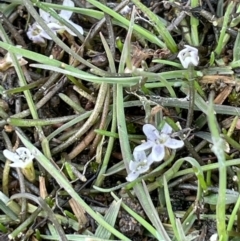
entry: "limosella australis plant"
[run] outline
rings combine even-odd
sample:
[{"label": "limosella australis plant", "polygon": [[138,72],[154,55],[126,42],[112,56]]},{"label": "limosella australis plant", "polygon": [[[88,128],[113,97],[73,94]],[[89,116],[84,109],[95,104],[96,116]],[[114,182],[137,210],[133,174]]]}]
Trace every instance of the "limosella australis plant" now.
[{"label": "limosella australis plant", "polygon": [[[40,186],[42,196],[47,197],[47,190],[54,194],[53,203],[33,195],[32,189],[26,189],[23,178],[18,170],[21,194],[14,195],[22,209],[11,213],[5,202],[1,209],[7,211],[6,217],[21,220],[21,225],[8,221],[5,225],[11,228],[9,238],[16,238],[21,232],[26,240],[28,224],[41,217],[40,209],[48,210],[48,204],[52,209],[48,216],[53,225],[47,225],[35,232],[36,238],[69,240],[86,238],[110,240],[112,234],[120,240],[132,240],[134,236],[142,240],[152,236],[157,240],[194,240],[202,230],[195,224],[198,219],[205,225],[207,217],[215,231],[207,230],[204,239],[216,238],[225,241],[237,235],[237,212],[240,202],[238,196],[228,188],[239,190],[238,181],[227,184],[227,180],[237,180],[239,159],[233,159],[238,153],[238,134],[235,129],[240,109],[228,102],[238,80],[239,56],[239,3],[226,1],[211,1],[207,3],[193,0],[187,5],[182,1],[160,1],[150,6],[144,6],[148,1],[123,1],[118,5],[104,1],[88,0],[84,8],[81,1],[63,0],[61,4],[26,0],[13,2],[3,13],[10,19],[0,26],[0,47],[4,49],[0,65],[3,76],[0,92],[9,108],[0,108],[0,125],[6,127],[2,133],[5,145],[2,160],[6,162],[3,180],[3,189],[6,195],[9,178],[9,166],[19,168],[36,189],[39,175],[43,174],[45,181]],[[101,216],[95,213],[93,204],[80,198],[83,193],[90,193],[93,199],[97,192],[106,205]],[[220,121],[227,115],[236,116],[228,129],[220,133]],[[64,162],[68,162],[76,174],[82,172],[86,178],[81,181],[61,168]],[[13,66],[18,77],[13,89],[8,89],[7,75]],[[12,21],[16,3],[23,5],[23,13],[29,13],[30,21],[23,20],[25,14],[19,14],[16,21]],[[88,50],[107,59],[101,68],[94,65]],[[26,24],[21,33],[11,31],[12,39],[6,32],[6,26],[15,26],[16,22]],[[177,205],[173,206],[176,195],[175,190],[181,191],[192,200],[192,205],[186,205],[185,200],[177,199]],[[97,223],[99,227],[90,229],[81,218],[87,219],[86,211]],[[110,193],[117,202],[109,202],[104,193],[115,191],[121,188],[121,192]],[[26,203],[27,198],[39,204],[39,209]],[[50,105],[50,118],[41,112]],[[162,210],[167,210],[168,216],[161,220]],[[33,213],[23,223],[25,212]],[[65,213],[55,212],[54,203]],[[135,133],[130,133],[129,122],[134,126]],[[216,99],[207,97],[211,91],[215,93]],[[226,141],[230,147],[229,153],[225,152]],[[83,190],[76,191],[78,181]],[[118,216],[120,205],[125,211]],[[69,231],[60,226],[64,224],[69,226]],[[228,208],[229,204],[233,205],[232,214]],[[72,207],[61,204],[62,199]],[[56,180],[54,191],[51,179]],[[211,204],[211,213],[207,207],[206,203]],[[6,228],[0,227],[2,232],[8,232]],[[132,115],[137,115],[137,120],[131,119]],[[175,124],[181,122],[182,130]],[[114,46],[117,38],[119,49]],[[50,126],[50,134],[45,130]],[[141,215],[144,210],[147,217]],[[102,27],[105,21],[107,28]],[[75,231],[80,234],[71,235]]]}]

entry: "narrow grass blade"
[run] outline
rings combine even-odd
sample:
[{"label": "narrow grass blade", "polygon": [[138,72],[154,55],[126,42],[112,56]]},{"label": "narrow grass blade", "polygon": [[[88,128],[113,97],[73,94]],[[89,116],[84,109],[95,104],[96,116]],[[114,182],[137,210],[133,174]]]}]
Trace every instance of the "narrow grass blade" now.
[{"label": "narrow grass blade", "polygon": [[226,209],[225,211],[226,203],[226,187],[227,175],[226,162],[224,152],[224,141],[220,136],[217,119],[216,118],[214,114],[213,105],[213,100],[214,99],[210,98],[209,105],[207,113],[208,119],[208,123],[210,131],[212,135],[212,137],[213,145],[212,150],[217,157],[219,165],[219,195],[218,199],[216,212],[217,216],[217,220],[221,220],[221,222],[217,222],[217,227],[218,233],[220,240],[222,239],[223,241],[228,240],[228,235],[226,231]]},{"label": "narrow grass blade", "polygon": [[[119,212],[119,210],[121,206],[121,200],[117,200],[119,201],[113,201],[109,208],[106,212],[105,217],[104,215],[104,220],[112,226],[114,226]],[[99,238],[105,239],[109,239],[111,237],[111,233],[102,226],[98,226],[97,230],[96,228],[95,236],[97,236]]]}]

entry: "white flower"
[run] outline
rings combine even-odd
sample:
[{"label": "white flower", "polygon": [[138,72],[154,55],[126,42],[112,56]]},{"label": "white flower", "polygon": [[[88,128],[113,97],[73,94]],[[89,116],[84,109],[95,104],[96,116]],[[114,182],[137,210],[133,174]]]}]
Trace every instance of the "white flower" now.
[{"label": "white flower", "polygon": [[185,48],[179,52],[177,57],[179,58],[182,65],[185,69],[189,67],[189,65],[192,65],[197,66],[199,63],[198,49],[190,46],[189,45],[185,45],[184,44]]},{"label": "white flower", "polygon": [[147,157],[145,152],[143,151],[135,151],[135,149],[134,148],[133,157],[134,155],[134,160],[131,160],[129,164],[129,166],[130,172],[126,178],[126,180],[130,182],[135,180],[139,175],[148,171],[150,167],[150,166],[153,162],[151,155]]},{"label": "white flower", "polygon": [[[65,10],[61,10],[59,16],[66,20],[69,23],[75,28],[77,29],[80,34],[83,34],[83,28],[80,26],[76,24],[70,20],[69,20],[73,12]],[[73,36],[76,36],[76,34],[71,30],[67,27],[54,19],[50,22],[52,22],[52,28],[59,29],[56,31],[62,31],[66,30],[67,32]],[[70,0],[64,0],[63,5],[64,6],[74,7],[74,2]]]},{"label": "white flower", "polygon": [[[46,43],[45,39],[47,39],[51,40],[51,38],[42,28],[36,21],[33,25],[29,26],[29,28],[27,32],[27,35],[29,39],[33,41],[33,43],[36,43],[42,45],[43,47]],[[54,32],[55,34],[57,33],[55,32]]]},{"label": "white flower", "polygon": [[[55,32],[61,33],[65,31],[67,31],[70,35],[75,36],[77,35],[71,30],[67,27],[54,18],[48,13],[44,11],[41,9],[39,9],[39,13],[41,18],[45,21],[48,27],[52,30],[55,35],[57,33]],[[34,42],[34,43],[45,44],[45,39],[47,39],[51,40],[51,38],[42,28],[39,24],[35,22],[32,26],[29,27],[27,34],[28,38]],[[75,28],[77,29],[80,34],[83,34],[83,30],[82,27],[69,20],[73,12],[65,10],[61,10],[59,14],[59,16],[69,23]],[[73,1],[69,0],[64,0],[63,2],[63,6],[75,7]]]},{"label": "white flower", "polygon": [[33,162],[34,156],[27,148],[23,147],[19,147],[15,152],[12,152],[8,150],[4,150],[3,153],[6,158],[12,162],[9,166],[19,168],[21,168],[23,173],[29,181],[34,181],[35,179],[35,171],[33,166]]},{"label": "white flower", "polygon": [[34,158],[33,154],[26,148],[24,147],[18,147],[20,148],[16,149],[16,152],[12,152],[8,150],[4,150],[3,153],[5,157],[9,160],[13,162],[10,166],[13,167],[25,168],[26,167],[30,164],[31,164]]},{"label": "white flower", "polygon": [[160,133],[153,125],[149,124],[145,124],[143,127],[143,131],[147,138],[147,141],[143,143],[135,148],[135,151],[143,151],[147,150],[152,149],[151,154],[150,154],[153,161],[158,162],[162,160],[165,156],[165,147],[172,149],[176,149],[181,147],[185,144],[182,140],[178,140],[171,138],[170,134],[172,133],[172,129],[166,122],[161,131]]},{"label": "white flower", "polygon": [[130,8],[127,4],[125,7],[120,10],[120,13],[125,16],[127,16],[131,14],[132,10],[132,8]]},{"label": "white flower", "polygon": [[216,233],[214,233],[210,238],[209,240],[212,241],[218,241],[218,234]]}]

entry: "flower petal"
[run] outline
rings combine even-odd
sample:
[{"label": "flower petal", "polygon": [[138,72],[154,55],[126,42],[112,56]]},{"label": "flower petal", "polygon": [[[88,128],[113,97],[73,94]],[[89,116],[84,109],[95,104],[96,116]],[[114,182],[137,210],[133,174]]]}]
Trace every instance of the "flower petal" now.
[{"label": "flower petal", "polygon": [[[190,58],[186,58],[182,61],[181,62],[181,63],[184,69],[187,69],[190,63]],[[179,58],[180,58],[180,57],[179,56]]]},{"label": "flower petal", "polygon": [[151,165],[154,161],[152,151],[147,158],[149,166],[151,166]]},{"label": "flower petal", "polygon": [[[56,23],[50,23],[46,25],[52,30],[52,31],[56,36],[56,31],[61,27]],[[48,35],[46,31],[44,30],[39,26],[41,30],[39,34],[40,36],[46,39],[51,40],[53,39]]]},{"label": "flower petal", "polygon": [[143,151],[149,149],[153,147],[154,143],[150,141],[146,141],[148,142],[145,142],[135,147],[134,152],[137,151],[135,152]]},{"label": "flower petal", "polygon": [[[66,20],[70,19],[70,16],[71,18],[73,12],[68,10],[61,10],[59,16],[60,16]],[[63,6],[74,7],[74,2],[70,0],[64,0],[63,2]]]},{"label": "flower petal", "polygon": [[172,127],[167,123],[165,123],[161,131],[163,133],[167,134],[171,134],[172,132]]},{"label": "flower petal", "polygon": [[155,142],[158,138],[159,140],[159,132],[153,125],[149,124],[145,124],[143,127],[143,131],[146,136],[148,140]]},{"label": "flower petal", "polygon": [[153,162],[158,162],[162,161],[165,155],[165,150],[164,145],[158,144],[160,145],[155,145],[152,149],[152,154],[151,152],[152,156],[150,157],[155,161]]},{"label": "flower petal", "polygon": [[52,19],[51,15],[47,12],[43,10],[40,8],[39,10],[39,14],[43,20],[47,23],[50,23]]},{"label": "flower petal", "polygon": [[[51,40],[53,39],[44,31],[42,31],[40,35],[42,35],[40,36],[46,39]],[[53,32],[56,36],[56,32],[53,31]]]},{"label": "flower petal", "polygon": [[197,66],[199,62],[198,49],[190,46],[189,45],[185,45],[185,49],[181,50],[178,55],[177,57],[179,58],[181,63],[184,68],[188,68],[189,65],[192,65]]},{"label": "flower petal", "polygon": [[83,35],[84,32],[82,27],[80,25],[76,24],[70,20],[69,19],[69,24],[70,22],[75,29],[76,27],[76,29],[79,33]]},{"label": "flower petal", "polygon": [[189,45],[184,45],[185,49],[188,51],[194,52],[198,53],[198,49]]},{"label": "flower petal", "polygon": [[127,181],[130,182],[135,181],[133,180],[137,179],[140,174],[140,173],[136,171],[131,171],[133,172],[130,172],[126,178]]},{"label": "flower petal", "polygon": [[165,146],[169,148],[174,149],[180,148],[184,146],[184,142],[182,140],[178,140],[170,138],[168,138],[164,144]]},{"label": "flower petal", "polygon": [[140,162],[147,159],[146,154],[144,151],[136,151],[136,147],[133,152],[134,159],[135,161]]},{"label": "flower petal", "polygon": [[132,171],[136,170],[139,164],[140,163],[132,160],[129,162],[129,170]]},{"label": "flower petal", "polygon": [[46,44],[46,40],[42,37],[40,35],[36,35],[38,36],[35,36],[31,38],[28,38],[34,42],[32,43],[40,44],[41,45],[45,45]]},{"label": "flower petal", "polygon": [[185,56],[184,63],[182,63],[182,64],[184,68],[188,68],[188,67],[192,62],[192,57],[190,56],[186,57]]},{"label": "flower petal", "polygon": [[19,155],[16,153],[12,152],[8,150],[4,150],[3,153],[4,156],[9,160],[13,162],[16,162],[14,161],[19,160]]},{"label": "flower petal", "polygon": [[20,156],[20,158],[26,159],[27,158],[32,160],[33,158],[34,160],[34,156],[30,151],[30,150],[24,147],[20,147],[16,149],[16,153]]},{"label": "flower petal", "polygon": [[197,53],[193,52],[191,54],[190,52],[191,58],[191,63],[195,66],[197,66],[199,62],[199,58]]},{"label": "flower petal", "polygon": [[64,27],[64,26],[59,24],[59,23],[52,22],[48,24],[47,24],[50,29],[54,32],[58,31],[65,28]]},{"label": "flower petal", "polygon": [[[82,35],[84,33],[83,29],[80,25],[76,24],[70,20],[65,20],[68,22],[75,28],[76,28],[77,31]],[[70,29],[66,26],[64,26],[64,28],[67,32],[73,36],[76,36],[76,34]]]},{"label": "flower petal", "polygon": [[[42,44],[43,46],[46,42],[43,35],[43,32],[45,32],[36,22],[31,26],[29,26],[29,28],[27,32],[27,35],[29,39],[33,41],[33,43]],[[50,38],[49,36],[48,40]]]},{"label": "flower petal", "polygon": [[23,161],[19,160],[14,162],[8,165],[11,167],[20,168],[24,168],[25,167],[25,163]]}]

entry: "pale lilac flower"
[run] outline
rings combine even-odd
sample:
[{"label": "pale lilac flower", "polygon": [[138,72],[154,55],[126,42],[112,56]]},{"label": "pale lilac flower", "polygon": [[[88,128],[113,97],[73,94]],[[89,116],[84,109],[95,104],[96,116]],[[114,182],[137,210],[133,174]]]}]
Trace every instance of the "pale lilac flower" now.
[{"label": "pale lilac flower", "polygon": [[[52,39],[42,28],[36,21],[34,24],[30,25],[28,30],[27,33],[28,38],[35,43],[39,44],[43,46],[46,44],[46,40],[44,39],[48,39],[50,40]],[[55,34],[57,33],[53,31]]]},{"label": "pale lilac flower", "polygon": [[[65,10],[61,10],[59,16],[66,20],[69,23],[81,34],[85,33],[83,32],[83,28],[80,26],[76,24],[70,20],[71,17],[73,12]],[[60,24],[62,23],[57,22],[59,25],[60,26],[59,30],[65,30],[70,34],[73,36],[77,36],[76,35],[74,32],[64,25]],[[69,6],[74,7],[74,2],[70,0],[64,0],[63,5],[65,6]]]},{"label": "pale lilac flower", "polygon": [[[76,36],[76,34],[71,30],[67,27],[54,18],[48,13],[40,9],[40,15],[48,24],[49,28],[57,32],[62,32],[66,30],[67,32],[73,36]],[[71,11],[65,10],[61,10],[59,14],[59,16],[69,23],[78,30],[80,34],[83,34],[83,31],[82,27],[69,20],[70,19],[73,12]],[[64,0],[63,2],[63,6],[74,7],[74,2],[70,0]]]},{"label": "pale lilac flower", "polygon": [[189,45],[185,45],[184,44],[185,48],[179,52],[177,57],[179,58],[182,65],[185,69],[189,67],[189,65],[197,66],[199,62],[198,49],[190,46]]},{"label": "pale lilac flower", "polygon": [[23,147],[18,147],[15,152],[12,152],[8,150],[4,150],[3,153],[6,158],[12,162],[9,166],[18,168],[22,168],[21,169],[23,173],[29,181],[34,181],[35,179],[35,171],[33,166],[33,162],[34,156],[27,148]]},{"label": "pale lilac flower", "polygon": [[[39,9],[39,13],[41,17],[45,22],[49,28],[53,31],[54,34],[59,33],[66,31],[73,36],[77,36],[74,32],[54,18],[48,13],[44,11],[41,9]],[[50,40],[52,39],[42,28],[36,21],[32,26],[29,27],[27,34],[28,38],[34,42],[35,43],[44,44],[46,43],[45,39],[49,39]],[[83,34],[83,28],[80,26],[71,21],[70,18],[73,12],[65,10],[61,10],[59,14],[59,16],[69,23],[81,34]],[[73,1],[69,0],[64,0],[63,2],[63,6],[75,7]]]},{"label": "pale lilac flower", "polygon": [[147,157],[145,152],[143,151],[135,151],[135,148],[133,154],[134,160],[133,160],[130,161],[129,166],[130,172],[126,178],[126,180],[130,182],[135,180],[139,175],[148,171],[150,167],[150,166],[153,162],[152,156],[150,155]]},{"label": "pale lilac flower", "polygon": [[170,134],[172,133],[172,129],[166,122],[160,133],[153,125],[149,124],[145,124],[143,127],[143,131],[147,138],[147,141],[143,143],[135,148],[135,151],[143,151],[152,149],[151,150],[151,154],[150,154],[153,161],[158,162],[162,160],[165,156],[165,148],[176,149],[181,147],[185,144],[182,140],[178,140],[171,138]]}]

